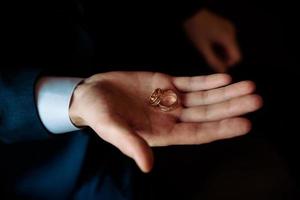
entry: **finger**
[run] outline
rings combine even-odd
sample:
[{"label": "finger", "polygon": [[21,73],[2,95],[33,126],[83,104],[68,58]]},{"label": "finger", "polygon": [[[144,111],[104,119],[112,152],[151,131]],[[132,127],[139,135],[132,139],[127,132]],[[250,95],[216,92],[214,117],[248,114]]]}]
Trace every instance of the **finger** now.
[{"label": "finger", "polygon": [[255,85],[253,82],[249,81],[243,81],[238,83],[237,83],[224,87],[216,89],[205,91],[192,92],[184,94],[182,97],[182,102],[184,106],[188,107],[206,105],[218,103],[234,98],[252,93],[255,89]]},{"label": "finger", "polygon": [[171,133],[166,135],[165,141],[167,145],[180,145],[195,144],[199,144],[208,143],[217,140],[230,138],[243,135],[249,132],[251,128],[251,122],[244,118],[232,118],[219,121],[215,122],[195,123],[177,123]]},{"label": "finger", "polygon": [[[123,119],[118,116],[112,116],[108,118],[103,118],[95,123],[93,123],[89,126],[103,139],[118,148],[121,152],[135,160],[140,169],[144,172],[149,172],[153,165],[153,153],[151,149],[147,143],[131,129],[128,125]],[[101,120],[101,124],[99,123]]]},{"label": "finger", "polygon": [[220,87],[226,85],[228,85],[231,81],[231,77],[227,74],[214,74],[212,75],[203,76],[185,77],[174,77],[173,82],[173,83],[177,89],[183,92],[189,92],[202,90],[206,90]]},{"label": "finger", "polygon": [[225,72],[227,68],[227,66],[226,64],[214,50],[213,47],[214,46],[210,43],[206,44],[208,45],[204,45],[201,47],[199,47],[200,50],[208,64],[214,68],[217,72]]},{"label": "finger", "polygon": [[258,109],[262,106],[262,100],[260,96],[256,95],[248,95],[244,96],[228,100],[220,103],[202,106],[192,107],[183,109],[181,114],[179,118],[180,118],[181,121],[186,122],[197,122],[212,121],[221,120],[227,118],[238,116],[251,112],[252,112]]},{"label": "finger", "polygon": [[221,41],[226,54],[226,59],[227,57],[226,63],[228,66],[232,66],[232,65],[236,64],[241,61],[241,52],[238,44],[236,40],[235,36],[231,36],[233,37],[228,37],[225,39]]}]

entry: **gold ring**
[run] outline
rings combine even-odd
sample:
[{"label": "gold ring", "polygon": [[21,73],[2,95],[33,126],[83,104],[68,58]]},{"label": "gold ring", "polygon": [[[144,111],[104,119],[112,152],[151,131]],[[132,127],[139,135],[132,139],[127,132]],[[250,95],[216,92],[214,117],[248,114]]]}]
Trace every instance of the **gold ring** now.
[{"label": "gold ring", "polygon": [[158,107],[161,111],[166,112],[176,109],[179,103],[177,94],[172,90],[170,89],[163,90],[159,88],[156,88],[152,93],[149,98],[149,102],[151,106],[156,107]]},{"label": "gold ring", "polygon": [[152,106],[156,106],[160,103],[161,99],[160,99],[163,92],[160,88],[158,88],[154,90],[149,98],[149,102]]}]

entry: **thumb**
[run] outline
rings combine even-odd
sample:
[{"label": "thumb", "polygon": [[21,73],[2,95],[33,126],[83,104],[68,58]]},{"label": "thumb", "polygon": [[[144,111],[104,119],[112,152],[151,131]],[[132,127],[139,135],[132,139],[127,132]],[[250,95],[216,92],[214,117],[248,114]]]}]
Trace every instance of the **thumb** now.
[{"label": "thumb", "polygon": [[232,66],[232,65],[236,64],[241,61],[241,52],[239,48],[238,42],[237,42],[235,37],[229,37],[221,41],[220,42],[224,45],[222,45],[224,49],[226,54],[227,60],[226,62],[228,66]]},{"label": "thumb", "polygon": [[144,172],[150,172],[153,166],[153,154],[152,150],[145,140],[140,137],[120,116],[113,116],[102,120],[96,120],[99,122],[91,124],[90,126],[101,138],[118,148],[121,152],[135,160],[136,163],[140,169]]},{"label": "thumb", "polygon": [[224,62],[222,62],[222,61],[216,53],[213,48],[213,44],[207,42],[207,43],[199,48],[201,51],[204,57],[208,64],[212,67],[218,72],[222,72],[226,71],[226,66]]}]

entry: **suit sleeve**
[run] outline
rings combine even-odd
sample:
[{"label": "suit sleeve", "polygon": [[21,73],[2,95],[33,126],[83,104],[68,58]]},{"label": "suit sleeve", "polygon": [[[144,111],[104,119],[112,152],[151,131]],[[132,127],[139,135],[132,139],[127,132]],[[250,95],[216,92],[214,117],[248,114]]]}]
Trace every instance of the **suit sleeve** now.
[{"label": "suit sleeve", "polygon": [[64,3],[64,1],[30,1],[32,0],[21,3],[11,2],[5,6],[6,13],[5,14],[7,21],[2,25],[4,36],[0,38],[1,42],[1,50],[4,54],[0,62],[0,142],[9,143],[46,139],[52,135],[44,127],[40,119],[36,105],[35,92],[36,83],[39,78],[43,76],[87,77],[91,74],[88,69],[90,64],[87,61],[93,53],[92,51],[93,47],[87,33],[78,19],[80,15],[77,11],[77,7],[71,3]]},{"label": "suit sleeve", "polygon": [[45,139],[49,137],[49,134],[43,126],[39,118],[35,102],[35,95],[34,91],[35,83],[41,73],[41,69],[31,67],[27,67],[23,69],[1,69],[0,74],[0,97],[1,101],[0,106],[0,140],[5,143],[8,143],[24,141],[39,139]]}]

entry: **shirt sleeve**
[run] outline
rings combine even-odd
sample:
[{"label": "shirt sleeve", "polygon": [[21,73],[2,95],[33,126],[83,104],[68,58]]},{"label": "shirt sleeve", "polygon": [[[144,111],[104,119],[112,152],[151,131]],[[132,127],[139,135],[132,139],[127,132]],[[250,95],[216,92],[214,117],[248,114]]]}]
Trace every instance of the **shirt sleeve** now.
[{"label": "shirt sleeve", "polygon": [[48,131],[54,134],[60,134],[74,131],[79,130],[71,121],[69,117],[69,108],[70,102],[73,92],[76,87],[84,78],[64,77],[41,77],[38,81],[36,87],[36,102],[38,113],[43,124]]}]

